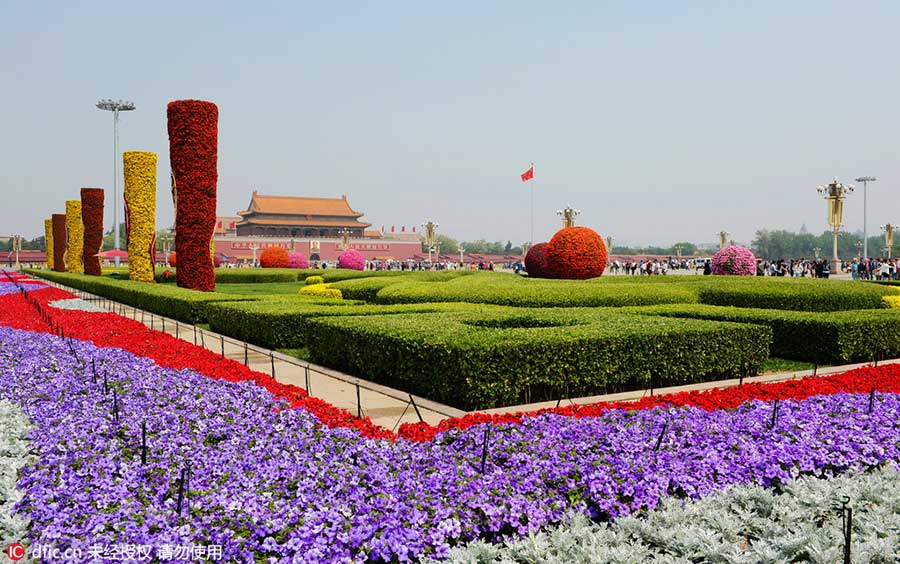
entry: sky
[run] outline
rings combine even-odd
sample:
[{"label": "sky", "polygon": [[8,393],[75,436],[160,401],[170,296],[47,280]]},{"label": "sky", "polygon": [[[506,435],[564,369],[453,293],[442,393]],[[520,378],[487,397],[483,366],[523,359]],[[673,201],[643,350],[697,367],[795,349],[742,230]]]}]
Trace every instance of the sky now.
[{"label": "sky", "polygon": [[[900,132],[900,3],[894,1],[618,2],[587,1],[329,2],[57,2],[0,0],[0,188],[0,234],[43,235],[43,221],[86,186],[107,188],[106,228],[112,225],[113,145],[112,115],[94,107],[99,98],[131,99],[138,109],[121,116],[120,149],[158,152],[158,227],[173,224],[165,111],[168,101],[190,98],[214,101],[219,107],[218,213],[226,216],[247,208],[252,190],[267,194],[333,197],[344,195],[374,228],[437,222],[441,232],[459,239],[529,241],[533,190],[535,241],[548,240],[561,224],[555,212],[569,205],[582,211],[577,222],[627,245],[713,242],[724,228],[738,242],[749,243],[757,229],[826,230],[826,206],[814,188],[837,177],[845,181],[868,174],[879,179],[868,188],[868,232],[900,219],[898,136]],[[845,203],[845,225],[850,232],[863,228],[863,194],[860,186]],[[534,162],[534,183],[523,183],[518,176]]]}]

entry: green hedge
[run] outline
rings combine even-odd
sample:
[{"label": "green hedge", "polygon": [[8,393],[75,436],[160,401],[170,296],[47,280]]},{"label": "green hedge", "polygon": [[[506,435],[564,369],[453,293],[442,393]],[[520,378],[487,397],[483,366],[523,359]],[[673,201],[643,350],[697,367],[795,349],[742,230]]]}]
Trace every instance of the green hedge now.
[{"label": "green hedge", "polygon": [[651,315],[724,321],[765,325],[772,329],[773,337],[770,354],[774,357],[785,358],[825,364],[840,364],[869,361],[877,355],[882,357],[893,358],[900,356],[900,310],[855,310],[825,313],[769,310],[746,308],[699,305],[665,305],[639,308],[630,308],[625,313],[636,312]]},{"label": "green hedge", "polygon": [[881,298],[888,295],[897,295],[897,289],[851,281],[812,279],[801,279],[770,277],[707,277],[704,281],[696,286],[700,303],[714,305],[779,310],[816,311],[820,312],[865,309],[880,309],[885,307]]},{"label": "green hedge", "polygon": [[772,331],[764,326],[622,314],[605,310],[575,309],[509,309],[503,310],[356,316],[307,318],[307,344],[312,361],[464,409],[480,409],[560,398],[567,388],[573,397],[718,379],[738,373],[742,368],[755,374],[766,360]]},{"label": "green hedge", "polygon": [[299,278],[300,269],[254,268],[219,268],[215,270],[216,284],[223,284],[264,283],[278,282],[297,282]]},{"label": "green hedge", "polygon": [[163,285],[82,275],[41,270],[30,270],[31,274],[122,303],[167,317],[194,324],[207,322],[207,307],[213,303],[255,300],[248,296],[236,296],[214,293],[206,293],[181,288],[171,285]]},{"label": "green hedge", "polygon": [[523,307],[566,307],[647,305],[665,303],[697,303],[697,296],[692,284],[671,284],[613,283],[605,284],[587,281],[553,280],[530,279],[509,274],[479,275],[460,278],[444,283],[422,282],[405,282],[387,286],[377,292],[376,299],[380,303],[470,302]]},{"label": "green hedge", "polygon": [[333,283],[331,287],[340,289],[344,298],[349,299],[363,300],[369,302],[376,302],[378,292],[388,286],[412,281],[428,283],[439,282],[446,282],[474,274],[474,271],[421,271],[417,272],[411,272],[402,277],[394,276],[385,276],[350,279]]},{"label": "green hedge", "polygon": [[254,302],[223,302],[210,305],[207,311],[210,329],[269,349],[301,348],[307,345],[309,330],[308,320],[317,317],[379,315],[401,313],[421,313],[468,309],[474,306],[455,304],[420,304],[391,306],[367,305],[355,301],[327,299],[300,295]]}]

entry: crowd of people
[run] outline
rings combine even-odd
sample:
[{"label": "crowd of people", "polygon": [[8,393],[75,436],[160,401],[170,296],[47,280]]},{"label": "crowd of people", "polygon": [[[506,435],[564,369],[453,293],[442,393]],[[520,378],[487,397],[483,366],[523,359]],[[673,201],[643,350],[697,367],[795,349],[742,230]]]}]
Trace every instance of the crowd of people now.
[{"label": "crowd of people", "polygon": [[[639,275],[666,275],[673,271],[692,271],[697,274],[711,275],[711,259],[705,258],[677,259],[670,257],[666,259],[645,258],[634,260],[624,260],[616,259],[610,262],[609,269],[610,274]],[[801,259],[757,260],[756,276],[773,276],[803,278],[830,278],[833,274],[830,261],[825,259]],[[900,280],[900,259],[855,259],[841,263],[841,273],[850,274],[853,280]]]}]

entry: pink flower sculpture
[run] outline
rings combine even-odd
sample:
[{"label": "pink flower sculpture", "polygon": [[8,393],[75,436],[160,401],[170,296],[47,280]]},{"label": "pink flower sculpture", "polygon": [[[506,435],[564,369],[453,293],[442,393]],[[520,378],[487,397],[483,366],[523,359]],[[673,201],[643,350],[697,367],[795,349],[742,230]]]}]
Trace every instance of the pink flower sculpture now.
[{"label": "pink flower sculpture", "polygon": [[713,257],[711,263],[711,272],[715,275],[730,275],[751,276],[756,274],[756,258],[748,248],[735,245],[731,245],[725,247],[717,252]]},{"label": "pink flower sculpture", "polygon": [[304,269],[308,267],[308,261],[305,255],[301,253],[289,253],[288,258],[288,267],[296,269]]},{"label": "pink flower sculpture", "polygon": [[358,270],[364,270],[365,266],[365,258],[363,254],[354,249],[347,249],[338,256],[338,268]]}]

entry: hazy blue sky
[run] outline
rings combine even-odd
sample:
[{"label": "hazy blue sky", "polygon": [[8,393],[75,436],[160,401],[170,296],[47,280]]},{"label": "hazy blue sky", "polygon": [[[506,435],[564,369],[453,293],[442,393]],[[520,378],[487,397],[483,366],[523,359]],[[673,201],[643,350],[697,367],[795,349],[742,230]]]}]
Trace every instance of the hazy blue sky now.
[{"label": "hazy blue sky", "polygon": [[[868,174],[880,177],[869,189],[869,232],[885,221],[900,221],[900,139],[900,2],[733,2],[238,2],[41,2],[0,0],[0,99],[3,115],[0,139],[1,233],[43,234],[43,218],[62,211],[81,186],[105,186],[112,201],[112,116],[93,107],[98,98],[130,98],[139,109],[122,117],[121,148],[159,152],[158,225],[172,224],[165,108],[167,101],[186,98],[210,99],[219,105],[219,214],[245,209],[252,189],[274,194],[347,196],[373,225],[413,225],[433,217],[451,237],[528,240],[529,190],[518,175],[536,162],[536,240],[546,240],[559,225],[555,210],[570,204],[584,211],[578,222],[630,244],[714,241],[720,228],[747,243],[759,227],[825,230],[825,205],[815,192],[816,184]],[[862,225],[862,189],[845,204],[848,230]]]}]

